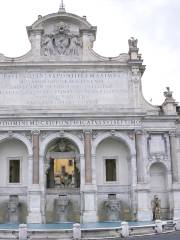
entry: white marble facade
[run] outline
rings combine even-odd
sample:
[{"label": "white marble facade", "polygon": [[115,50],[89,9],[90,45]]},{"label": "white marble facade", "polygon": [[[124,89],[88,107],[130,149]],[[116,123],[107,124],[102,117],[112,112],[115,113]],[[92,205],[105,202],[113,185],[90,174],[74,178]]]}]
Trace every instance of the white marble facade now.
[{"label": "white marble facade", "polygon": [[[161,219],[167,219],[180,217],[180,143],[179,108],[175,101],[169,88],[164,92],[165,100],[161,106],[153,106],[144,99],[141,86],[141,78],[145,70],[142,59],[137,46],[137,40],[132,37],[129,41],[129,52],[114,58],[102,57],[93,51],[93,44],[96,38],[96,27],[92,26],[86,19],[73,14],[68,13],[61,7],[58,13],[38,17],[37,21],[27,28],[28,36],[31,43],[31,51],[21,57],[10,58],[0,54],[0,210],[0,223],[8,222],[7,211],[10,195],[18,195],[19,222],[40,223],[55,222],[62,217],[57,215],[56,209],[59,205],[58,214],[66,214],[63,219],[70,221],[92,222],[109,220],[108,215],[117,220],[138,220],[143,221],[152,219],[152,200],[155,194],[161,199]],[[54,172],[54,159],[67,159],[72,160],[75,167],[73,173],[67,181],[58,180]]]}]

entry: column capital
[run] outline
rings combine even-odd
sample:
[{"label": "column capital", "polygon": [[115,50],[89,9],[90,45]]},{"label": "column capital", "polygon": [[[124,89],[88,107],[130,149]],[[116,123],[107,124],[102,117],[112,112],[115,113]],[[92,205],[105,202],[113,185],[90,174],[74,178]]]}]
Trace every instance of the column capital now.
[{"label": "column capital", "polygon": [[147,131],[143,129],[136,129],[135,132],[136,135],[143,135],[147,134]]},{"label": "column capital", "polygon": [[31,133],[33,135],[39,135],[40,134],[40,130],[32,130]]},{"label": "column capital", "polygon": [[172,130],[168,132],[169,136],[172,137],[177,137],[177,135],[176,130]]},{"label": "column capital", "polygon": [[85,134],[91,134],[92,136],[92,129],[84,129],[83,132]]}]

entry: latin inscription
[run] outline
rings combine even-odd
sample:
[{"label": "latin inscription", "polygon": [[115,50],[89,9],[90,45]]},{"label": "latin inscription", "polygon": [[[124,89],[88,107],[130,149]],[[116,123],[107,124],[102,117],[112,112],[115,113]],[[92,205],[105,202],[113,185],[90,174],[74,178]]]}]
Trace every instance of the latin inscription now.
[{"label": "latin inscription", "polygon": [[86,106],[109,105],[124,105],[128,104],[128,81],[129,77],[127,72],[54,72],[21,72],[15,73],[0,73],[0,105],[7,106],[15,105],[16,106],[51,106],[58,107],[79,106],[81,107]]},{"label": "latin inscription", "polygon": [[0,120],[0,125],[1,129],[8,128],[8,129],[12,127],[15,128],[19,128],[23,127],[30,128],[35,128],[44,129],[48,128],[52,129],[53,128],[62,129],[75,128],[73,129],[80,128],[89,128],[93,129],[100,128],[104,129],[109,128],[113,129],[114,128],[122,128],[126,127],[130,128],[131,127],[133,128],[138,127],[138,128],[142,126],[141,120],[134,119],[132,120],[121,119],[121,120],[117,119],[101,120],[100,119],[94,120],[93,119],[87,120],[81,120],[76,119],[78,120]]}]

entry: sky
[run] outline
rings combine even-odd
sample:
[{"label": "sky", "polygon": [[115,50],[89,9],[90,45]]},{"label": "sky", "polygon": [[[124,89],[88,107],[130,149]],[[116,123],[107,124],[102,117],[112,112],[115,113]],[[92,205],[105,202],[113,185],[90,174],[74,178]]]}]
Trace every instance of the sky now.
[{"label": "sky", "polygon": [[[146,66],[146,70],[142,78],[143,93],[146,99],[156,105],[161,105],[164,100],[163,93],[168,85],[173,92],[173,95],[177,102],[180,102],[180,11],[180,0],[64,0],[66,11],[81,16],[86,15],[89,22],[93,25],[98,27],[96,41],[94,44],[94,49],[99,55],[110,57],[117,56],[121,53],[128,53],[128,38],[133,37],[138,38],[138,47]],[[17,57],[23,55],[30,50],[30,44],[26,32],[26,26],[32,25],[37,19],[38,15],[46,15],[52,13],[58,12],[61,0],[0,0],[0,53],[10,57]]]}]

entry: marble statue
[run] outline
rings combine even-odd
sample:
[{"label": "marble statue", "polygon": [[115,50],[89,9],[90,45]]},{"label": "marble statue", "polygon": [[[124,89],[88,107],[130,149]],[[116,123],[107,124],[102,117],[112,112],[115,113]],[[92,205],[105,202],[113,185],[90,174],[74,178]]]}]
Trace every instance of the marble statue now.
[{"label": "marble statue", "polygon": [[138,40],[133,37],[132,37],[128,40],[129,46],[129,48],[137,48],[137,46]]},{"label": "marble statue", "polygon": [[159,220],[161,217],[161,212],[160,214],[161,208],[161,201],[156,194],[155,196],[154,194],[154,199],[152,201],[152,208],[153,216],[153,220]]}]

